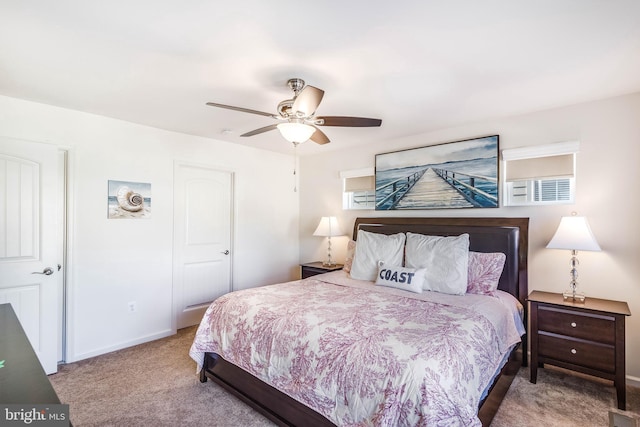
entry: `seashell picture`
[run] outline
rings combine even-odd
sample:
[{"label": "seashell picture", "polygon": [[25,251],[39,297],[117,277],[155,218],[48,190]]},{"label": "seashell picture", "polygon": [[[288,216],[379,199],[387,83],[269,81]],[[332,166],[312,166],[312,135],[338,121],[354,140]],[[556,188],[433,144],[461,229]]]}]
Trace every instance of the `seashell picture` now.
[{"label": "seashell picture", "polygon": [[148,183],[108,180],[108,219],[133,219],[150,218],[151,214],[151,184]]}]

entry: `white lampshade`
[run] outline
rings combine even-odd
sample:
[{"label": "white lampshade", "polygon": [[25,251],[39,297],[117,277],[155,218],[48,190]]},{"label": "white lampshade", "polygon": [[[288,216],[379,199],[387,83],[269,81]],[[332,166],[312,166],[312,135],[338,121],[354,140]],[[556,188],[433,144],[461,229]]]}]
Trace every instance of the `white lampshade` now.
[{"label": "white lampshade", "polygon": [[320,222],[313,234],[315,236],[331,237],[336,236],[342,236],[343,234],[339,227],[336,217],[332,216],[330,217],[322,217]]},{"label": "white lampshade", "polygon": [[599,251],[601,250],[589,226],[587,219],[581,216],[572,216],[568,217],[562,217],[556,232],[546,248],[574,250]]},{"label": "white lampshade", "polygon": [[303,123],[292,123],[289,122],[285,123],[281,123],[276,126],[286,140],[293,143],[301,143],[307,141],[312,135],[316,130],[313,126],[307,125]]}]

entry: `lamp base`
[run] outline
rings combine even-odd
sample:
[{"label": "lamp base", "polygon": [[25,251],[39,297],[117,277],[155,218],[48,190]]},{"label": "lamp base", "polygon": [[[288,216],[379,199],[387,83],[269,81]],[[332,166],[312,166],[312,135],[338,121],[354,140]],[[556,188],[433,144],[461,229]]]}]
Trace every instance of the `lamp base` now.
[{"label": "lamp base", "polygon": [[573,289],[568,289],[570,290],[565,290],[563,293],[563,300],[566,301],[570,301],[576,303],[584,303],[586,298],[585,294],[578,291],[574,291]]},{"label": "lamp base", "polygon": [[335,262],[331,261],[325,261],[321,264],[325,267],[333,267],[337,265]]}]

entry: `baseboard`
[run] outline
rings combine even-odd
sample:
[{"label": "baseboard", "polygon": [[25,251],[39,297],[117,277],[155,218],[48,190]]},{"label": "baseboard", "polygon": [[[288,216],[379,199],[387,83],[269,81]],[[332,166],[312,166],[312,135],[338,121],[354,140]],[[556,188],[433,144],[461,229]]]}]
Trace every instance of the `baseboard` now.
[{"label": "baseboard", "polygon": [[141,344],[174,335],[176,331],[171,329],[167,329],[156,333],[137,338],[133,340],[116,344],[117,345],[110,346],[75,355],[71,358],[67,358],[67,363],[72,363],[89,358],[98,356],[115,351]]},{"label": "baseboard", "polygon": [[628,375],[626,377],[626,384],[631,386],[640,388],[640,378]]}]

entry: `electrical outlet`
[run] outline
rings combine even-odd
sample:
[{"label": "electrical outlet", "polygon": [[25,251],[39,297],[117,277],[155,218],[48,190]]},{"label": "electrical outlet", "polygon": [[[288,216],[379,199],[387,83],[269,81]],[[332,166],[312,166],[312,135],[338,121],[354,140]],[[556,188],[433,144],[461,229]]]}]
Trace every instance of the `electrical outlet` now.
[{"label": "electrical outlet", "polygon": [[137,303],[134,301],[132,301],[128,303],[128,309],[130,313],[136,312],[137,310]]}]

